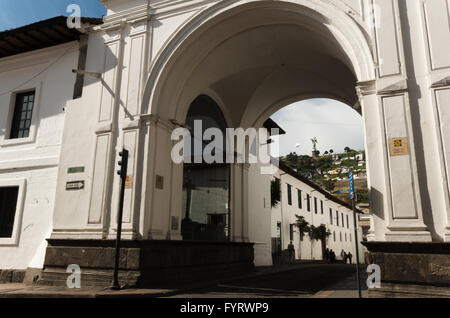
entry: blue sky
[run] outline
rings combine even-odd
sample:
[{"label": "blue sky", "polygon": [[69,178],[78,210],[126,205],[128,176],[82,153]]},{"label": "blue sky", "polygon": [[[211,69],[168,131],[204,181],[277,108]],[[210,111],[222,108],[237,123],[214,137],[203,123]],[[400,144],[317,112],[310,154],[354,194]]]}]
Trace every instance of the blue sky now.
[{"label": "blue sky", "polygon": [[87,17],[101,17],[106,14],[106,10],[102,4],[97,0],[0,0],[0,31],[11,29],[43,20],[62,15],[68,16],[70,14],[65,11],[69,4],[78,4],[81,8],[81,15]]},{"label": "blue sky", "polygon": [[278,141],[280,155],[285,155],[294,152],[301,154],[311,155],[312,149],[312,144],[311,139],[316,136],[318,140],[318,149],[322,153],[331,149],[337,153],[344,152],[345,147],[349,147],[356,150],[364,150],[364,133],[363,120],[360,114],[347,105],[337,101],[328,99],[313,99],[295,103],[285,107],[276,113],[271,118],[282,128],[286,131],[286,135],[280,136]]}]

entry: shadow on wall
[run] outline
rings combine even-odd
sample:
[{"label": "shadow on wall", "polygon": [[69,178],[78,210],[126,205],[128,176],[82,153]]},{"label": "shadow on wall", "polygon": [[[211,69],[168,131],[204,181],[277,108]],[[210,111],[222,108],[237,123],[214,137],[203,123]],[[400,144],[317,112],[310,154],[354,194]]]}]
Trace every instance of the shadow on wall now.
[{"label": "shadow on wall", "polygon": [[371,187],[370,192],[370,210],[371,214],[375,215],[380,218],[380,219],[385,220],[384,214],[383,195],[380,191],[373,187]]},{"label": "shadow on wall", "polygon": [[411,62],[406,64],[406,71],[408,79],[408,83],[410,98],[410,104],[412,124],[412,128],[414,140],[415,154],[417,164],[418,176],[418,181],[420,192],[415,194],[420,196],[424,222],[434,241],[444,241],[437,233],[433,216],[431,202],[427,180],[427,167],[425,159],[424,147],[424,143],[421,126],[421,117],[420,106],[418,101],[422,99],[421,88],[415,80],[417,77],[413,63],[413,52],[411,34],[411,30],[408,21],[408,8],[405,1],[400,1],[399,4],[401,14],[405,15],[405,19],[400,19],[404,38],[404,51],[406,60]]}]

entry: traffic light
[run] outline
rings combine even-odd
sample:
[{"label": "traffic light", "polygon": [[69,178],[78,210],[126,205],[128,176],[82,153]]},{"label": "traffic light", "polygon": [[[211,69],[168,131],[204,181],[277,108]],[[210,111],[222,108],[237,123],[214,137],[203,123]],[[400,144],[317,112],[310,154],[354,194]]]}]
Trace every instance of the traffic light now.
[{"label": "traffic light", "polygon": [[118,164],[122,168],[116,172],[120,175],[122,179],[126,179],[127,175],[127,171],[128,161],[129,152],[127,150],[123,149],[119,154],[119,155],[121,158],[121,159]]}]

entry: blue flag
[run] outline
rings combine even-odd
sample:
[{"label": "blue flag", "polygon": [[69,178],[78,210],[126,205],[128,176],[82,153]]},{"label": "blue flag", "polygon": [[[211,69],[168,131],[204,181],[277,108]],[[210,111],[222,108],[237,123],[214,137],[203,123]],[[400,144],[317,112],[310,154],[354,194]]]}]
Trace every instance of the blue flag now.
[{"label": "blue flag", "polygon": [[350,197],[353,201],[354,195],[354,185],[353,172],[350,172],[349,176],[350,188]]}]

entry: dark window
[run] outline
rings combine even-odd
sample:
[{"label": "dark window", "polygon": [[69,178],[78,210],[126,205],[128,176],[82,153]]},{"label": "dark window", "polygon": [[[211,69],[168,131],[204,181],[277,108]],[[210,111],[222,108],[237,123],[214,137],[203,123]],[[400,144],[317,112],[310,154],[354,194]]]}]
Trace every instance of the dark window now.
[{"label": "dark window", "polygon": [[347,242],[347,233],[345,233],[345,242]]},{"label": "dark window", "polygon": [[314,197],[314,202],[315,214],[319,213],[318,212],[317,199],[318,198]]},{"label": "dark window", "polygon": [[33,110],[35,96],[35,92],[20,93],[15,96],[16,98],[14,112],[11,128],[10,139],[27,138],[29,135],[31,125]]},{"label": "dark window", "polygon": [[292,224],[290,224],[290,240],[291,242],[294,241],[294,225]]},{"label": "dark window", "polygon": [[311,198],[309,194],[307,194],[307,210],[309,213],[311,209],[310,202],[310,198]]},{"label": "dark window", "polygon": [[350,233],[349,235],[349,237],[350,243],[352,241],[352,237]]},{"label": "dark window", "polygon": [[330,224],[333,225],[333,215],[332,208],[329,209]]},{"label": "dark window", "polygon": [[339,226],[339,213],[340,212],[336,211],[336,225]]},{"label": "dark window", "polygon": [[292,186],[288,184],[287,186],[288,194],[288,204],[291,205],[292,205]]},{"label": "dark window", "polygon": [[344,220],[344,215],[342,212],[341,216],[342,220],[342,226],[344,229],[345,225]]},{"label": "dark window", "polygon": [[301,190],[297,190],[298,198],[298,205],[299,209],[302,209],[302,192]]},{"label": "dark window", "polygon": [[321,207],[321,214],[324,214],[324,209],[323,202],[321,199],[320,203]]},{"label": "dark window", "polygon": [[335,243],[336,241],[336,234],[337,233],[333,232],[333,237]]},{"label": "dark window", "polygon": [[347,223],[347,227],[349,230],[349,217],[347,214],[346,219]]},{"label": "dark window", "polygon": [[17,187],[4,187],[0,189],[0,238],[9,238],[12,236],[14,224],[16,208],[19,188]]},{"label": "dark window", "polygon": [[340,239],[341,243],[342,241],[342,232],[339,233]]}]

